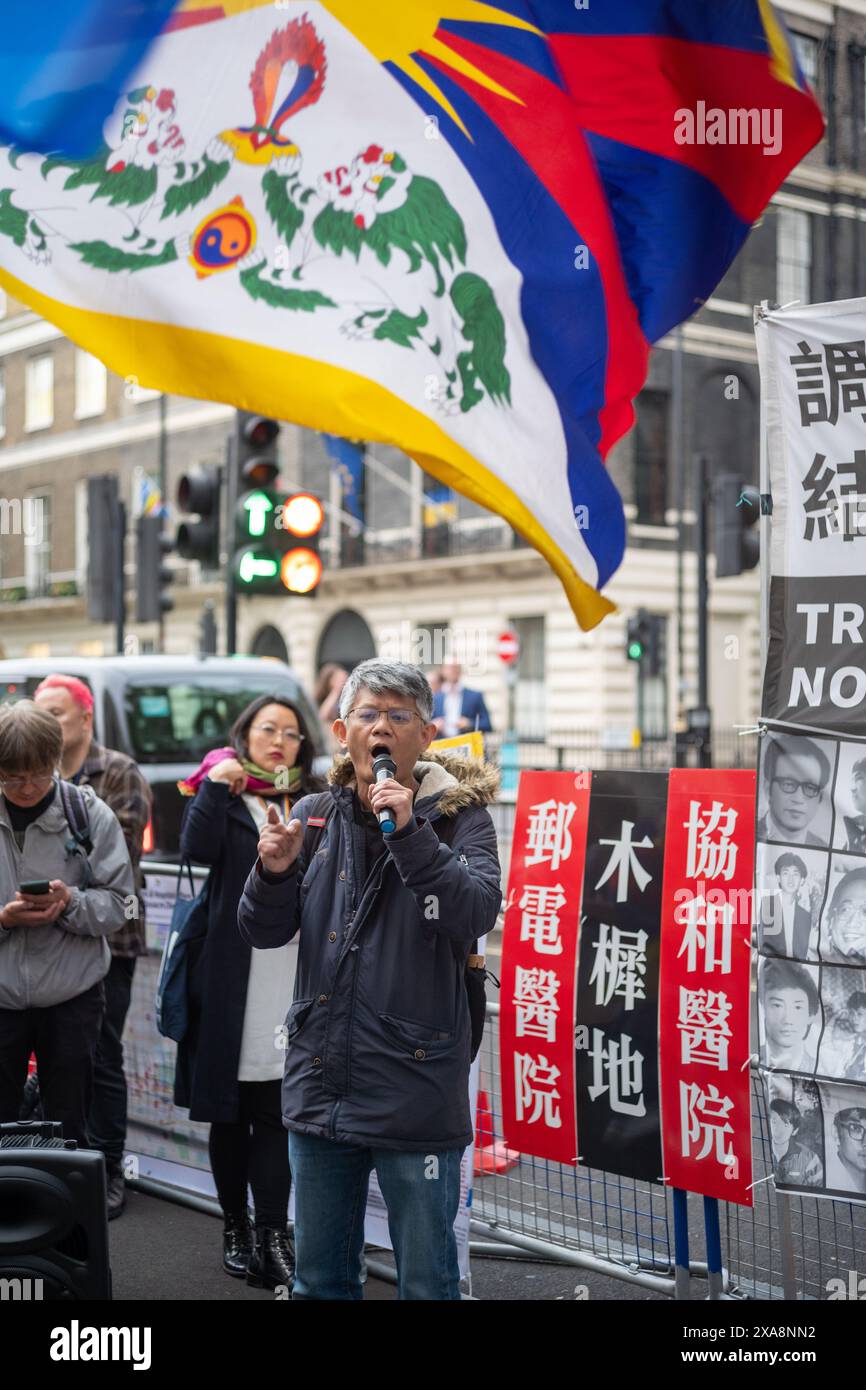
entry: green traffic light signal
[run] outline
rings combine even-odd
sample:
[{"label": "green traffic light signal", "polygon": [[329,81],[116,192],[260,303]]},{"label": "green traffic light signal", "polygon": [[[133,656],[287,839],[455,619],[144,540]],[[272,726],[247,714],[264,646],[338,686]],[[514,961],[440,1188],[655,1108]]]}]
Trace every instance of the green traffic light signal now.
[{"label": "green traffic light signal", "polygon": [[644,649],[643,644],[639,641],[633,641],[629,643],[627,654],[629,659],[633,661],[638,661],[642,660],[644,653]]},{"label": "green traffic light signal", "polygon": [[260,491],[249,493],[242,501],[242,508],[246,515],[246,529],[248,534],[253,537],[260,537],[265,535],[268,529],[270,514],[274,511],[275,503],[267,493]]}]

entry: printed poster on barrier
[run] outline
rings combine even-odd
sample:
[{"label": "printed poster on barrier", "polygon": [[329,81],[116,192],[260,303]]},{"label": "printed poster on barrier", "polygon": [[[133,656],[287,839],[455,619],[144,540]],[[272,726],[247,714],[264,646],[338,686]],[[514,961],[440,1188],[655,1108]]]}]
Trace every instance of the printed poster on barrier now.
[{"label": "printed poster on barrier", "polygon": [[765,718],[839,734],[863,733],[863,711],[866,700],[866,464],[866,299],[769,311],[762,305],[756,313],[756,337],[760,364],[772,504],[769,594],[769,637],[762,706]]},{"label": "printed poster on barrier", "polygon": [[435,740],[429,745],[429,751],[470,758],[482,759],[484,755],[484,734],[478,730]]},{"label": "printed poster on barrier", "polygon": [[590,798],[590,772],[522,772],[518,791],[506,903],[501,973],[500,1052],[504,1136],[507,1143],[522,1153],[565,1163],[577,1162],[575,1111],[574,995],[579,915]]},{"label": "printed poster on barrier", "polygon": [[766,1084],[775,1182],[779,1189],[866,1202],[866,739],[862,738],[866,683],[866,450],[862,445],[866,403],[866,299],[783,310],[759,310],[756,328],[761,372],[772,505],[768,659],[765,675],[757,815],[756,890],[761,902],[758,932],[758,1046]]},{"label": "printed poster on barrier", "polygon": [[746,770],[671,769],[669,781],[662,910],[660,981],[660,1055],[665,1179],[671,1187],[752,1206],[750,1022],[751,936],[753,909],[756,773]]},{"label": "printed poster on barrier", "polygon": [[662,1181],[662,1165],[658,1062],[658,982],[661,903],[668,774],[645,771],[593,773],[587,836],[586,865],[580,933],[575,1036],[579,1160],[588,1166],[650,1182]]}]

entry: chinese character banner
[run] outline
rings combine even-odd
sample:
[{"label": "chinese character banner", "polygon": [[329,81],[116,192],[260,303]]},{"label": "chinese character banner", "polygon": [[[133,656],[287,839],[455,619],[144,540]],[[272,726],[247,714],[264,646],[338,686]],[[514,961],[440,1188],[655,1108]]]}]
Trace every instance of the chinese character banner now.
[{"label": "chinese character banner", "polygon": [[577,1161],[575,1110],[574,996],[578,928],[590,794],[590,773],[523,772],[519,784],[505,915],[502,959],[500,1036],[503,1119],[506,1142],[523,1153],[568,1164]]},{"label": "chinese character banner", "polygon": [[585,1165],[645,1181],[661,1181],[662,1167],[658,1051],[658,988],[662,883],[668,774],[651,772],[593,772],[589,816],[577,983],[576,1071],[579,1156]]},{"label": "chinese character banner", "polygon": [[768,650],[763,699],[763,733],[758,786],[756,876],[758,943],[758,1041],[767,1090],[775,1182],[782,1189],[866,1201],[866,746],[864,716],[866,701],[866,446],[866,299],[759,313],[756,331],[760,360],[772,502]]},{"label": "chinese character banner", "polygon": [[665,1178],[674,1187],[751,1206],[752,1182],[749,1019],[756,776],[755,772],[676,768],[670,772],[662,909],[660,1008],[660,1054]]},{"label": "chinese character banner", "polygon": [[756,330],[766,425],[772,511],[769,598],[769,638],[762,708],[765,717],[812,728],[843,733],[862,733],[866,683],[866,650],[864,646],[866,567],[866,299],[759,312]]}]

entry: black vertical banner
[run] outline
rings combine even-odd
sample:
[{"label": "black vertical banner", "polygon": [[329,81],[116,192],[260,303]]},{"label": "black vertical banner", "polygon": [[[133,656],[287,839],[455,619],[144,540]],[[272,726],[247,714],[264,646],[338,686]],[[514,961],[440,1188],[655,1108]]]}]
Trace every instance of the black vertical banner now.
[{"label": "black vertical banner", "polygon": [[659,1089],[658,1012],[661,904],[668,777],[666,772],[593,772],[591,791],[577,977],[576,1058],[578,1148],[582,1164],[640,1180],[660,1181],[662,1170]]}]

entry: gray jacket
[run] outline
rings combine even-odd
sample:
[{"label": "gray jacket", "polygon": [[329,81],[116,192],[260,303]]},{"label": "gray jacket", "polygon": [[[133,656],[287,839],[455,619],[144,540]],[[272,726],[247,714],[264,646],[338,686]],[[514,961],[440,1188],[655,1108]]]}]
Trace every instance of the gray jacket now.
[{"label": "gray jacket", "polygon": [[4,798],[0,795],[0,907],[14,899],[19,882],[40,879],[60,879],[73,889],[69,907],[54,924],[0,929],[0,1008],[15,1010],[49,1007],[80,995],[106,975],[111,959],[106,937],[124,924],[125,912],[135,910],[133,873],[123,833],[115,814],[87,786],[78,789],[87,803],[93,849],[90,858],[92,885],[81,890],[84,862],[80,855],[67,855],[66,844],[71,834],[58,793],[47,810],[26,828],[23,853],[17,847]]}]

